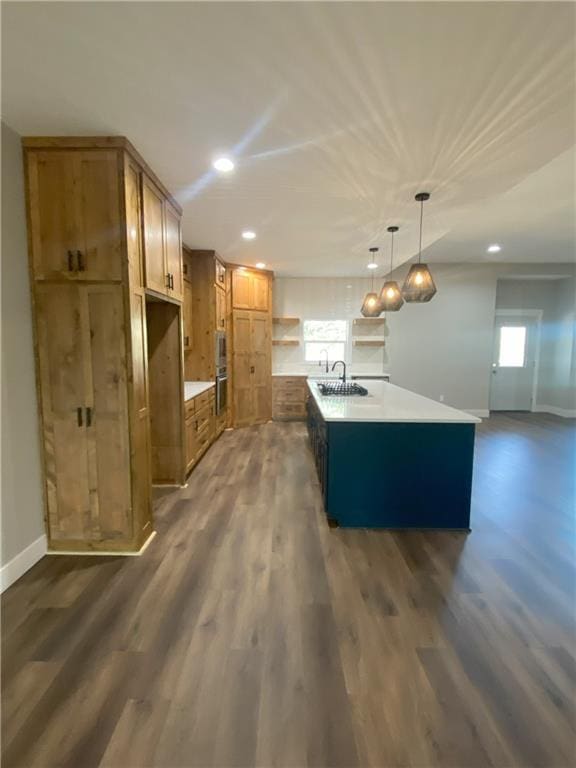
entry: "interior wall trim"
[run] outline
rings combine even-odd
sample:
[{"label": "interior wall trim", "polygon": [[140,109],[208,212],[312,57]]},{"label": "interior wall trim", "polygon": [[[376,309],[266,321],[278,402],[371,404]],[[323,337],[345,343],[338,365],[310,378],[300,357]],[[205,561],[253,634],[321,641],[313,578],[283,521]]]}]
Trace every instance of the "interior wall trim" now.
[{"label": "interior wall trim", "polygon": [[576,418],[576,409],[565,409],[550,405],[541,405],[539,404],[534,406],[533,411],[538,412],[550,413],[550,414],[565,418]]},{"label": "interior wall trim", "polygon": [[5,591],[9,587],[38,562],[43,556],[47,554],[47,536],[43,534],[0,568],[0,593]]}]

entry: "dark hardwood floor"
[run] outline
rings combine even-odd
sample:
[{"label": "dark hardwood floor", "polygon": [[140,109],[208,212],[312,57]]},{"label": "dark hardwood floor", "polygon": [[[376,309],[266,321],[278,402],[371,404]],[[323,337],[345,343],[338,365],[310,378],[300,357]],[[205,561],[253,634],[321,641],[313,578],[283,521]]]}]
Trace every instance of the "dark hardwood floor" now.
[{"label": "dark hardwood floor", "polygon": [[2,765],[130,768],[192,766],[340,766],[478,768],[486,767],[567,768],[576,764],[575,686],[574,423],[547,415],[499,414],[478,427],[471,534],[329,529],[323,515],[304,424],[272,424],[225,433],[192,474],[188,487],[158,498],[157,537],[141,558],[47,556],[4,594],[2,601],[3,732]]}]

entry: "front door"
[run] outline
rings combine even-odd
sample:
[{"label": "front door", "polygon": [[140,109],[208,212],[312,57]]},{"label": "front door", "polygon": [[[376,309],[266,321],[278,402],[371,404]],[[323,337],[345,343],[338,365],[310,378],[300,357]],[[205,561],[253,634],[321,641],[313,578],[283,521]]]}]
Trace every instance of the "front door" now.
[{"label": "front door", "polygon": [[523,316],[496,315],[490,397],[490,409],[494,411],[531,411],[533,406],[533,389],[536,366],[537,338],[538,323],[535,317],[527,315]]}]

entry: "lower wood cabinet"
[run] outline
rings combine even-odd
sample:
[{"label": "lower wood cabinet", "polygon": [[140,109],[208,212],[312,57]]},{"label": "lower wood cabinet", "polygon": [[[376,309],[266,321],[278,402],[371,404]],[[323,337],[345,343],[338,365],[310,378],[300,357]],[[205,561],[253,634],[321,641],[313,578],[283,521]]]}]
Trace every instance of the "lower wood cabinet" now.
[{"label": "lower wood cabinet", "polygon": [[186,401],[185,406],[186,452],[186,471],[188,472],[192,469],[215,439],[216,435],[215,400],[215,392],[212,388]]},{"label": "lower wood cabinet", "polygon": [[307,385],[305,376],[272,376],[272,395],[273,397],[272,416],[274,420],[304,420],[306,416]]},{"label": "lower wood cabinet", "polygon": [[127,355],[122,286],[111,284],[53,284],[41,283],[36,285],[37,348],[44,451],[49,544],[52,549],[122,549],[136,546],[141,534],[132,513],[131,466]]}]

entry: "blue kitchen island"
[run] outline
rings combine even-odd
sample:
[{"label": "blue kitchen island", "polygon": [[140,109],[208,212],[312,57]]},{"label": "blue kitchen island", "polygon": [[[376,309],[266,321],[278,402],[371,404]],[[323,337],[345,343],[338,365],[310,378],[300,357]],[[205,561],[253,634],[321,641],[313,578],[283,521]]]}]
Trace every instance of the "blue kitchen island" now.
[{"label": "blue kitchen island", "polygon": [[327,515],[330,521],[342,527],[450,529],[469,529],[475,429],[478,418],[383,381],[358,381],[368,392],[367,397],[322,395],[317,382],[308,379],[309,394],[307,403],[308,429]]}]

